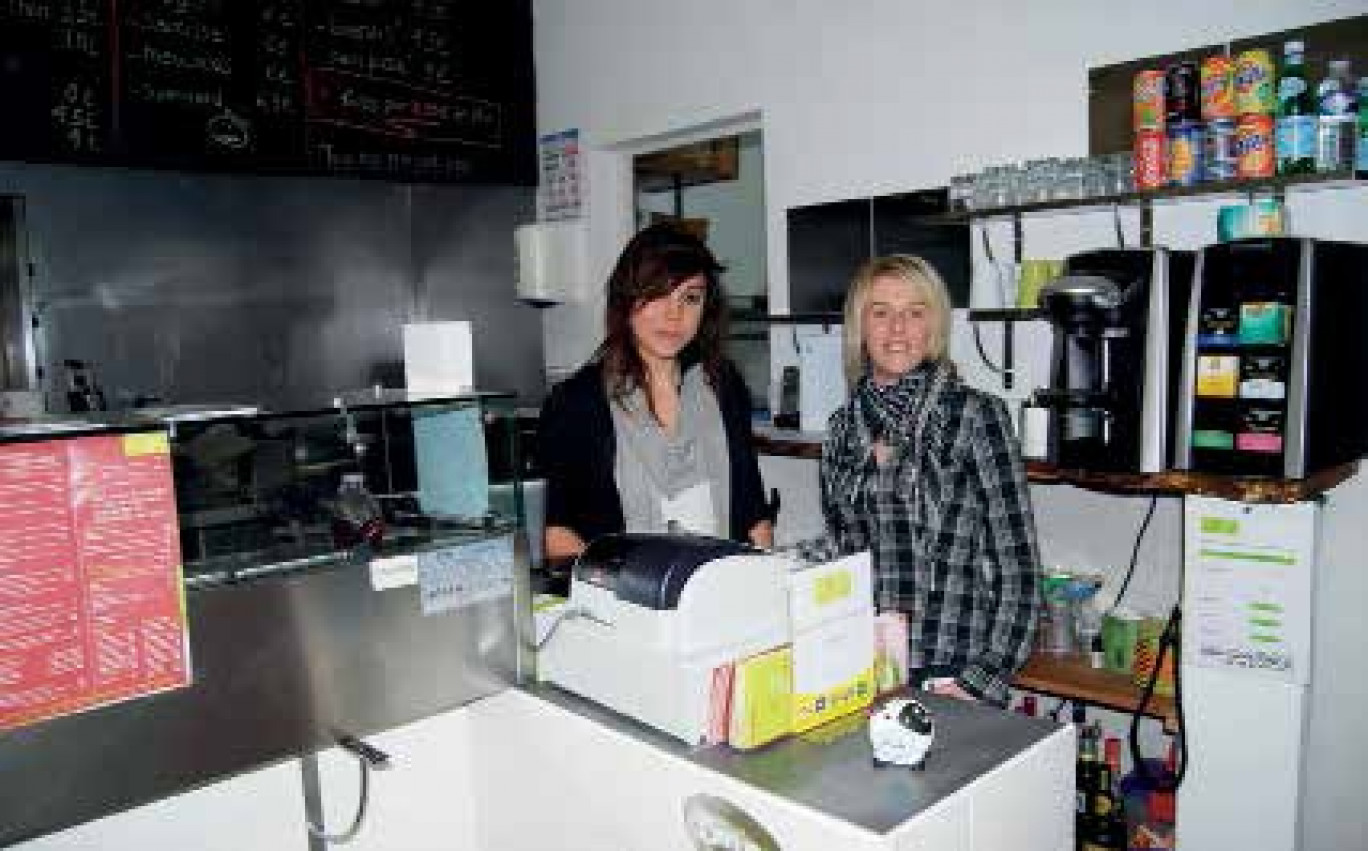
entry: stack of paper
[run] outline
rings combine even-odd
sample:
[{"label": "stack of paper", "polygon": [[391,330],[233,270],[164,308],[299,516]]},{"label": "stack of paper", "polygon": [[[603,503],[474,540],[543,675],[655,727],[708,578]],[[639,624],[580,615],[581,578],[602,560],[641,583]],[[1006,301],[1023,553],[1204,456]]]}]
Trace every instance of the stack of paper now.
[{"label": "stack of paper", "polygon": [[792,725],[793,667],[793,656],[791,648],[785,646],[735,662],[728,740],[733,747],[744,750],[758,747],[789,733]]}]

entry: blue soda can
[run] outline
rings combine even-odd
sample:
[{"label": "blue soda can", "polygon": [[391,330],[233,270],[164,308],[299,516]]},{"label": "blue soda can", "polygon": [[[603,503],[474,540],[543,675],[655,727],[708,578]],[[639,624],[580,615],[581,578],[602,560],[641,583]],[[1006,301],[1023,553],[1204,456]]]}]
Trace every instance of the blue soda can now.
[{"label": "blue soda can", "polygon": [[1204,136],[1203,167],[1205,180],[1211,182],[1227,181],[1235,179],[1237,174],[1236,132],[1236,121],[1232,119],[1217,119],[1207,123]]},{"label": "blue soda can", "polygon": [[1203,128],[1201,122],[1186,121],[1168,126],[1168,156],[1169,186],[1192,186],[1197,184],[1203,179]]}]

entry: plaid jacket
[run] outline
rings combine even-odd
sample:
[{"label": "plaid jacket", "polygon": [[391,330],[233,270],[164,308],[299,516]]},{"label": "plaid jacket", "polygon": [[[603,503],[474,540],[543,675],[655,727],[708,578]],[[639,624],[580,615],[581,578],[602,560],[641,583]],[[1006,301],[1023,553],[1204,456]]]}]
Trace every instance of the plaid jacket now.
[{"label": "plaid jacket", "polygon": [[830,538],[843,553],[872,549],[877,607],[905,612],[909,617],[911,667],[946,666],[958,671],[958,684],[976,696],[1001,705],[1006,703],[1010,681],[1030,655],[1041,605],[1039,557],[1024,468],[1005,404],[999,398],[962,385],[947,368],[931,371],[915,391],[917,399],[906,429],[887,438],[894,452],[882,467],[874,461],[871,435],[852,398],[832,415],[820,465],[821,500]]}]

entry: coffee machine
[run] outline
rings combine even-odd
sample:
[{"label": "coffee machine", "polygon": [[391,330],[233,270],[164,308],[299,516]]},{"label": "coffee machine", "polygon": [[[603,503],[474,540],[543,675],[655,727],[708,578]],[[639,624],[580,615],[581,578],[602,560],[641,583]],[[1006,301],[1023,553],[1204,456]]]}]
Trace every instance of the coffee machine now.
[{"label": "coffee machine", "polygon": [[1368,322],[1368,245],[1289,237],[1244,239],[1206,247],[1200,252],[1191,296],[1182,373],[1177,438],[1177,468],[1203,472],[1296,479],[1368,455],[1368,347],[1364,340]]},{"label": "coffee machine", "polygon": [[1112,472],[1160,472],[1173,466],[1171,439],[1178,398],[1178,371],[1181,360],[1194,254],[1160,248],[1096,250],[1068,257],[1062,276],[1044,285],[1039,302],[1053,326],[1051,387],[1035,391],[1036,401],[1049,409],[1048,460],[1060,468]]}]

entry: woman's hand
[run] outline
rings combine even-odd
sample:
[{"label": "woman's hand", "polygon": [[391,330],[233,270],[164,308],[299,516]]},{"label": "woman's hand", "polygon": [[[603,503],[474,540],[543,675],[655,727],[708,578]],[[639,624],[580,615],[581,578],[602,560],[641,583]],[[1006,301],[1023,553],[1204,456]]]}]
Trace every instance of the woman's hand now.
[{"label": "woman's hand", "polygon": [[970,702],[978,702],[976,698],[953,680],[948,679],[933,684],[928,689],[931,693],[954,698]]},{"label": "woman's hand", "polygon": [[579,555],[586,547],[586,543],[577,533],[566,527],[553,525],[545,527],[544,534],[544,557],[548,560],[572,558]]},{"label": "woman's hand", "polygon": [[756,523],[749,531],[748,536],[751,542],[756,546],[763,549],[772,549],[773,545],[773,523],[769,520],[763,520]]}]

